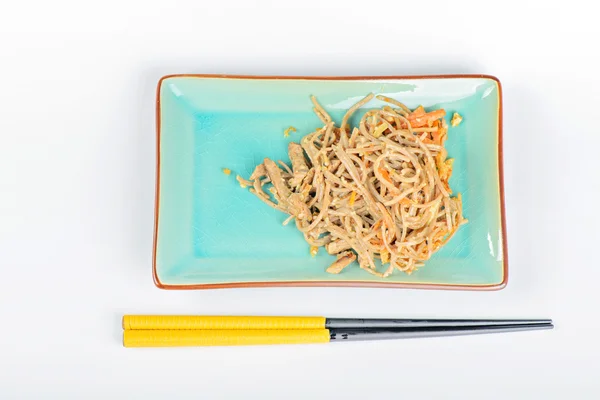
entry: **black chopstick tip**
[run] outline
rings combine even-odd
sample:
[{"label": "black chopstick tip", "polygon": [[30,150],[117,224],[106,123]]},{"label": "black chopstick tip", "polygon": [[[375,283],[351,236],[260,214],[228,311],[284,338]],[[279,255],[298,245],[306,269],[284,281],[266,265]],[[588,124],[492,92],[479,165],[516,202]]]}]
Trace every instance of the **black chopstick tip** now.
[{"label": "black chopstick tip", "polygon": [[366,319],[358,318],[327,318],[325,324],[326,329],[344,329],[367,328],[374,329],[413,328],[422,327],[420,328],[443,327],[464,327],[487,326],[512,325],[553,324],[551,319],[453,319],[376,319],[370,318]]},{"label": "black chopstick tip", "polygon": [[444,326],[414,327],[414,326],[394,328],[329,328],[330,341],[380,340],[391,339],[400,339],[451,336],[483,334],[490,333],[504,333],[524,331],[554,329],[553,323],[530,323],[528,324],[488,325],[470,326]]}]

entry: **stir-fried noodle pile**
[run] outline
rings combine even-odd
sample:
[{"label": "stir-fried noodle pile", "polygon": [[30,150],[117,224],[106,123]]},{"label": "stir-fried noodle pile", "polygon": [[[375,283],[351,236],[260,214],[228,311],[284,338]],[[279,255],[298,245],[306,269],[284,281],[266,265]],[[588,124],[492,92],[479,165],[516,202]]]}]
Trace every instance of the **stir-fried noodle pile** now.
[{"label": "stir-fried noodle pile", "polygon": [[[387,277],[396,269],[410,274],[418,268],[452,237],[460,225],[467,222],[463,217],[461,196],[451,197],[452,192],[448,183],[452,172],[453,159],[447,159],[447,152],[444,146],[448,131],[444,109],[427,112],[421,107],[411,110],[401,103],[383,96],[376,96],[390,105],[368,111],[361,119],[358,127],[349,128],[349,120],[352,114],[375,97],[371,94],[347,110],[339,128],[313,96],[314,110],[325,125],[302,138],[300,144],[291,142],[288,149],[292,167],[267,159],[255,169],[248,180],[238,176],[238,181],[268,205],[290,215],[284,224],[293,220],[309,244],[313,256],[322,245],[329,254],[337,255],[337,259],[326,271],[337,274],[357,259],[361,268],[379,277]],[[379,271],[375,259],[382,260]]]}]

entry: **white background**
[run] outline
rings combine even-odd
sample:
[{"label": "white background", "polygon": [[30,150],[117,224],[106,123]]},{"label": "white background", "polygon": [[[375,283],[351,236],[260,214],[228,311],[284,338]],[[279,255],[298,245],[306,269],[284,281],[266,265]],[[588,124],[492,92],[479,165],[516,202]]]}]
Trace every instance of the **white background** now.
[{"label": "white background", "polygon": [[[549,2],[405,1],[320,2],[314,1],[85,1],[3,2],[0,19],[0,399],[36,398],[301,399],[317,398],[470,399],[598,398],[598,329],[598,193],[600,73],[598,20],[585,1]],[[150,273],[154,191],[154,88],[161,74],[194,73],[380,75],[444,73],[484,73],[497,75],[503,84],[506,188],[510,276],[507,289],[488,293],[402,290],[299,288],[165,292],[154,287]],[[266,314],[392,317],[551,317],[556,322],[554,331],[386,342],[238,348],[123,349],[120,320],[124,313]]]}]

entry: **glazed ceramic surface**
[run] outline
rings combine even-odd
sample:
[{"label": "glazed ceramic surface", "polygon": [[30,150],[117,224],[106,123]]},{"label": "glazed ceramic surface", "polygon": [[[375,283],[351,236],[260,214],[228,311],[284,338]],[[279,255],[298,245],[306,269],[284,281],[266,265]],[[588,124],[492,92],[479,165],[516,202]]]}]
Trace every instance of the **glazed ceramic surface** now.
[{"label": "glazed ceramic surface", "polygon": [[[494,77],[480,76],[406,77],[396,78],[261,78],[181,75],[164,77],[159,83],[157,104],[158,142],[157,195],[154,253],[154,276],[156,284],[163,288],[201,288],[247,286],[303,285],[363,286],[471,289],[497,289],[504,286],[507,279],[502,192],[501,127],[501,94],[499,82]],[[236,173],[246,178],[264,158],[288,161],[287,145],[323,125],[313,111],[309,95],[314,95],[338,123],[347,109],[370,92],[394,98],[413,108],[421,104],[427,108],[445,108],[447,122],[455,111],[465,118],[458,127],[450,128],[446,145],[450,157],[455,159],[450,185],[455,193],[462,193],[465,215],[469,222],[419,270],[410,275],[398,272],[385,279],[373,276],[354,264],[337,275],[325,273],[325,269],[335,258],[321,249],[316,257],[310,257],[309,247],[293,223],[282,227],[286,215],[269,207],[236,182]],[[353,126],[367,109],[383,106],[382,102],[374,99],[352,117]],[[297,131],[284,138],[284,130],[292,125]],[[231,175],[223,174],[223,168],[231,169]]]}]

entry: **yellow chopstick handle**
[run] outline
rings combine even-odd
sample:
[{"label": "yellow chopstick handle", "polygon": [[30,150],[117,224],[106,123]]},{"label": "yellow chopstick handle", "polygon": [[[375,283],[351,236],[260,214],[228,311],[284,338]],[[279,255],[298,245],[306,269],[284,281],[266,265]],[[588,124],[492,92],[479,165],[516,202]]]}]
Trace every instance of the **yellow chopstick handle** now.
[{"label": "yellow chopstick handle", "polygon": [[325,329],[279,330],[257,330],[124,330],[123,347],[180,347],[203,346],[231,346],[254,345],[289,344],[327,343],[330,339],[329,330]]},{"label": "yellow chopstick handle", "polygon": [[232,330],[243,329],[325,329],[325,318],[321,317],[257,316],[191,316],[169,315],[125,315],[123,318],[123,328],[126,330],[154,330],[161,329],[165,330],[186,329],[201,329],[205,330],[214,329],[228,329]]}]

